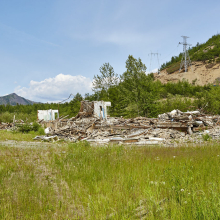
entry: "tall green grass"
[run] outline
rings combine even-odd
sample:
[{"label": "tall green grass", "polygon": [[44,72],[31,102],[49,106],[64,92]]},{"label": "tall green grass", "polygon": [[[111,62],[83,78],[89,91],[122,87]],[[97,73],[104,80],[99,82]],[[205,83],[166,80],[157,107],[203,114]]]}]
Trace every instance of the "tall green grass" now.
[{"label": "tall green grass", "polygon": [[0,152],[0,218],[5,219],[128,219],[220,219],[220,213],[220,174],[220,145],[209,143],[205,146],[168,148],[162,147],[126,147],[122,146],[92,147],[86,142],[82,143],[59,146],[25,149],[1,147]]},{"label": "tall green grass", "polygon": [[7,112],[3,112],[1,113],[0,114],[0,122],[8,123],[12,123],[13,121],[14,116],[15,116],[15,120],[23,120],[25,122],[33,122],[37,120],[37,113],[33,113],[29,114],[20,112],[13,113]]}]

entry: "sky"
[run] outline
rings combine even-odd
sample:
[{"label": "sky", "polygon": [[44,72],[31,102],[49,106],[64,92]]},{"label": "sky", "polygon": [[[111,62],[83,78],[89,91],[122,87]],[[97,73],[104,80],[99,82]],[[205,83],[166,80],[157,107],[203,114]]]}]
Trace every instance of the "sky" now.
[{"label": "sky", "polygon": [[[214,0],[184,0],[83,0],[79,1],[73,0],[0,0],[0,97],[14,92],[23,97],[38,102],[57,102],[68,98],[70,94],[74,95],[78,92],[83,95],[87,93],[92,94],[92,82],[94,75],[100,75],[99,68],[105,63],[110,63],[116,73],[120,75],[126,70],[125,63],[129,55],[140,58],[147,67],[148,72],[154,71],[163,63],[169,61],[171,57],[179,55],[183,48],[179,44],[182,40],[181,36],[189,36],[188,41],[193,47],[198,43],[204,43],[211,37],[220,32],[219,19],[220,1]],[[151,52],[158,53],[159,63],[156,55],[150,55]]]}]

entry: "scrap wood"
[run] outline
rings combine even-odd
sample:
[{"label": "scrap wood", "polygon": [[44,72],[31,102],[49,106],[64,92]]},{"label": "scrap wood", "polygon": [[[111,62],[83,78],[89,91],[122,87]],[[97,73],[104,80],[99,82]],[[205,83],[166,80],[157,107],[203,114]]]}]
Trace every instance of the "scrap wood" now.
[{"label": "scrap wood", "polygon": [[[170,144],[173,139],[177,139],[180,141],[191,140],[193,133],[197,133],[197,137],[201,137],[200,133],[207,129],[215,129],[220,120],[220,116],[214,116],[201,114],[199,111],[183,112],[174,109],[173,111],[159,115],[158,118],[152,118],[140,117],[128,119],[112,117],[106,120],[89,116],[88,112],[80,112],[77,117],[74,117],[70,119],[66,119],[68,124],[50,131],[51,135],[56,135],[60,138],[68,139],[72,141],[81,140],[87,140],[88,142],[103,143],[113,142],[130,144],[134,143],[151,144],[159,143]],[[213,130],[212,134],[214,138],[220,137],[220,131]]]}]

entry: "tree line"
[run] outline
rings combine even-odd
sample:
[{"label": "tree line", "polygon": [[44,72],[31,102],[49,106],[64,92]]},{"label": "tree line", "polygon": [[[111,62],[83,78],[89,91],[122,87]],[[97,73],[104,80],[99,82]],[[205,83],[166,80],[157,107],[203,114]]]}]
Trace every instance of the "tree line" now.
[{"label": "tree line", "polygon": [[191,84],[187,81],[184,80],[177,83],[169,82],[167,84],[163,84],[159,81],[154,81],[154,74],[146,74],[146,66],[140,58],[136,59],[131,55],[129,55],[125,63],[126,71],[120,75],[116,74],[112,66],[108,63],[104,63],[100,68],[100,73],[94,76],[93,85],[93,93],[82,95],[77,93],[71,101],[60,104],[54,103],[38,103],[31,105],[18,105],[14,106],[8,105],[0,105],[0,121],[7,120],[2,116],[6,114],[8,118],[12,119],[11,115],[16,114],[17,118],[33,120],[37,120],[37,110],[55,109],[59,109],[60,115],[71,117],[73,117],[79,112],[80,106],[80,102],[83,100],[96,101],[110,101],[112,106],[109,109],[110,116],[120,117],[121,116],[128,118],[140,116],[149,117],[157,117],[159,114],[170,111],[174,109],[178,109],[182,111],[200,109],[204,112],[212,114],[220,114],[220,87],[209,85],[202,86]]}]

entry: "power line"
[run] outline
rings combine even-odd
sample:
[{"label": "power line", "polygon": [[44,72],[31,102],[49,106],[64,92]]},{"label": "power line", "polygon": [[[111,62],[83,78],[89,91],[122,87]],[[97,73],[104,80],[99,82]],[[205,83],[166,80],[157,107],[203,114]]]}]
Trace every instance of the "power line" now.
[{"label": "power line", "polygon": [[183,38],[183,42],[179,42],[179,44],[183,44],[183,51],[182,56],[183,54],[180,66],[180,68],[179,72],[180,72],[182,67],[184,66],[185,67],[185,71],[186,73],[188,69],[188,65],[189,66],[191,65],[191,61],[189,56],[187,48],[189,48],[187,47],[192,45],[187,43],[187,38],[190,38],[186,36],[180,36]]},{"label": "power line", "polygon": [[159,52],[155,53],[151,52],[150,54],[147,54],[151,56],[150,61],[150,67],[149,71],[150,73],[151,69],[152,55],[156,56],[155,55],[157,56],[158,68],[158,74],[159,72],[160,66],[159,59],[159,55],[162,55],[158,53]]}]

